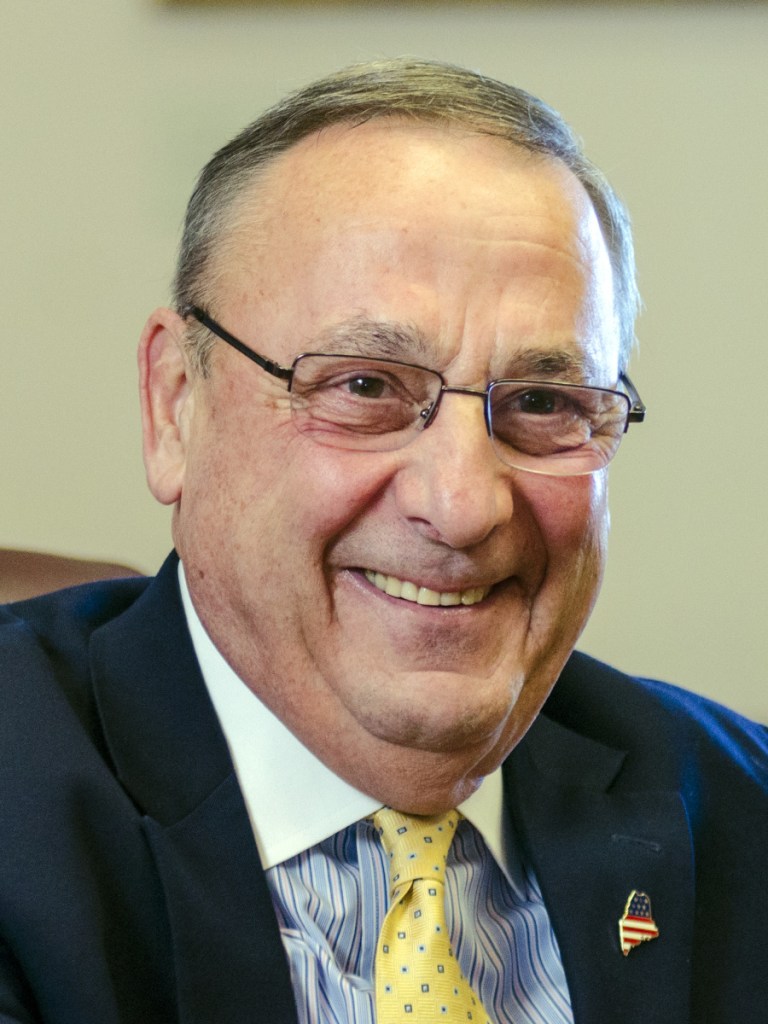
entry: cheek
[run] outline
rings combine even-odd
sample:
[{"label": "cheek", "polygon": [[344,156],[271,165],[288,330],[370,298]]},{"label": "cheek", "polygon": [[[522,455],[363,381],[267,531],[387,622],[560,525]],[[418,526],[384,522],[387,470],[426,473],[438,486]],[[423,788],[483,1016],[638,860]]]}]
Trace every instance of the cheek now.
[{"label": "cheek", "polygon": [[563,662],[577,642],[595,603],[603,576],[607,544],[608,520],[605,479],[597,474],[593,477],[559,479],[549,478],[544,485],[537,486],[537,498],[533,512],[536,517],[545,552],[546,564],[541,586],[534,603],[531,624],[531,636],[539,645],[543,663],[554,653],[557,676]]},{"label": "cheek", "polygon": [[[240,565],[255,574],[272,573],[282,564],[299,561],[306,567],[321,568],[329,545],[348,527],[377,504],[395,468],[383,454],[353,452],[321,447],[297,432],[289,420],[265,433],[262,424],[258,440],[245,442],[244,437],[257,437],[241,430],[239,438],[230,443],[231,432],[211,431],[199,448],[192,445],[181,506],[181,522],[188,521],[194,529],[195,542],[213,550],[225,546],[235,553]],[[223,550],[218,550],[219,562],[227,557]]]},{"label": "cheek", "polygon": [[548,555],[550,569],[565,569],[571,572],[580,563],[601,574],[606,551],[609,519],[607,501],[606,475],[604,471],[587,477],[555,478],[538,478],[530,499]]}]

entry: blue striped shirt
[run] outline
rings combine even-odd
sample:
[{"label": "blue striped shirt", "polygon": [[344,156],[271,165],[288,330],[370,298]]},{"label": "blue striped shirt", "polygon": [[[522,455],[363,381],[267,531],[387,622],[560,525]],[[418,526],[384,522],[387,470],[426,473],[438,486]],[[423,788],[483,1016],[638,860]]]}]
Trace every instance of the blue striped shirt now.
[{"label": "blue striped shirt", "polygon": [[[388,907],[388,867],[373,825],[364,820],[353,824],[315,846],[270,869],[267,874],[289,960],[301,1024],[375,1024],[373,973],[377,938]],[[462,970],[496,1024],[572,1024],[573,1019],[560,956],[537,883],[529,872],[523,871],[519,884],[511,883],[490,854],[480,834],[468,821],[462,820],[447,865],[446,913],[454,952]]]}]

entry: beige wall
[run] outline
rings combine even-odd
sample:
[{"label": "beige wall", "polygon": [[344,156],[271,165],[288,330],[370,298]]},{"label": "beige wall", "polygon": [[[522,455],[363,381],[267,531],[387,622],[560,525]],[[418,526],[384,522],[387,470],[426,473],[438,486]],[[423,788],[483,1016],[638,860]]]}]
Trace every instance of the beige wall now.
[{"label": "beige wall", "polygon": [[632,369],[651,410],[647,424],[632,431],[612,473],[613,527],[611,564],[600,604],[582,646],[629,670],[666,677],[768,720],[765,665],[768,661],[768,493],[766,457],[768,418],[768,4],[643,5],[419,6],[367,3],[357,8],[165,9],[146,0],[36,0],[3,6],[0,75],[1,347],[0,544],[117,559],[152,571],[168,548],[168,516],[145,492],[139,450],[133,350],[146,313],[165,299],[183,206],[197,171],[211,151],[284,91],[351,60],[405,52],[463,62],[541,93],[573,122],[626,198],[634,214],[646,311],[639,327],[641,349]]}]

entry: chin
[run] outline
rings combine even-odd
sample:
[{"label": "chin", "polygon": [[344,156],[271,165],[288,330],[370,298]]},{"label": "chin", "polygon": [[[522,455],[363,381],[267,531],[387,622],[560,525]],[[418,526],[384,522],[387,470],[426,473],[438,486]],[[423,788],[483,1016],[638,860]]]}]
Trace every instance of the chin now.
[{"label": "chin", "polygon": [[481,705],[472,700],[472,682],[467,682],[461,689],[461,694],[451,699],[438,691],[430,700],[421,695],[419,700],[410,702],[405,706],[380,707],[374,714],[369,704],[357,719],[370,734],[390,744],[410,749],[441,754],[464,751],[480,751],[494,746],[509,726],[515,703],[510,703],[508,692],[492,703],[486,701]]}]

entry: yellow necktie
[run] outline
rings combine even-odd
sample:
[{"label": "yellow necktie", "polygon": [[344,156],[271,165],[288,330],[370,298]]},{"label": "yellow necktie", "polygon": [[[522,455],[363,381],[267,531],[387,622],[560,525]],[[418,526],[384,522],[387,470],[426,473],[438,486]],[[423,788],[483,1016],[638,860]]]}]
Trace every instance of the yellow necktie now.
[{"label": "yellow necktie", "polygon": [[405,1024],[443,1022],[454,1024],[491,1024],[487,1013],[460,970],[450,945],[444,907],[445,863],[460,815],[457,811],[426,817],[415,817],[385,808],[375,813],[373,820],[390,861],[390,907],[379,937],[375,965],[377,1024]]}]

